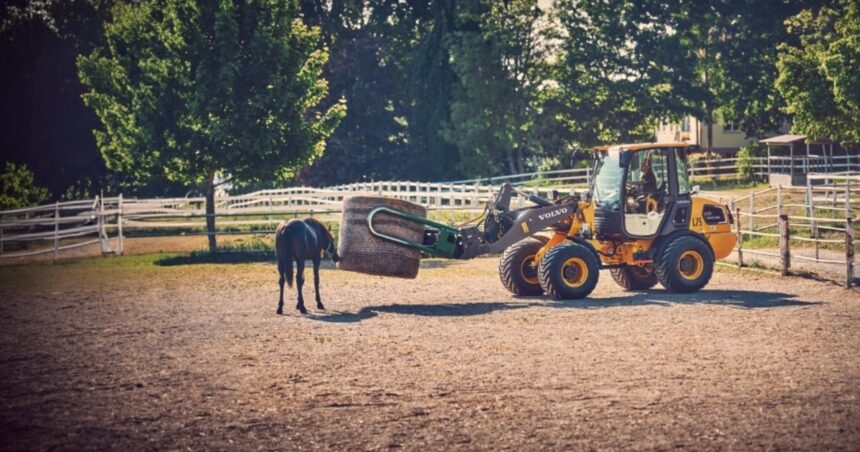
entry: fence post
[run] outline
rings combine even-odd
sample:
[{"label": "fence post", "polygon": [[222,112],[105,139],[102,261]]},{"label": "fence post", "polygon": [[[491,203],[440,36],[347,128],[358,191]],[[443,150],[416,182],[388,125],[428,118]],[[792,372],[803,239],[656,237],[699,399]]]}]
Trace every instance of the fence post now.
[{"label": "fence post", "polygon": [[819,234],[817,224],[815,218],[813,194],[811,184],[811,180],[807,178],[806,196],[806,213],[808,218],[810,218],[810,231],[812,238],[816,239],[814,243],[815,256],[816,262],[819,258],[819,243],[817,239],[819,239]]},{"label": "fence post", "polygon": [[850,218],[846,218],[845,231],[846,266],[846,287],[851,288],[853,283],[854,275],[854,244],[855,234],[853,222],[853,219],[849,217]]},{"label": "fence post", "polygon": [[778,184],[777,189],[777,203],[776,201],[777,216],[781,216],[782,214],[782,193],[781,184]]},{"label": "fence post", "polygon": [[123,195],[119,193],[118,200],[118,215],[117,219],[118,237],[118,251],[119,255],[123,255],[124,253],[123,225]]},{"label": "fence post", "polygon": [[781,275],[784,276],[788,275],[791,263],[790,262],[790,235],[789,220],[787,215],[779,215],[779,249],[780,253]]},{"label": "fence post", "polygon": [[271,229],[273,226],[272,222],[273,208],[273,199],[271,193],[268,198],[268,227]]},{"label": "fence post", "polygon": [[755,204],[755,193],[750,191],[749,200],[749,214],[750,212],[749,221],[749,231],[754,232],[754,216],[755,212],[754,208]]},{"label": "fence post", "polygon": [[845,198],[845,218],[851,218],[851,179],[846,179]]},{"label": "fence post", "polygon": [[742,246],[743,238],[741,216],[741,210],[738,206],[736,209],[736,216],[737,238],[737,251],[738,267],[743,267],[743,255]]},{"label": "fence post", "polygon": [[97,197],[97,209],[96,213],[97,217],[97,227],[98,231],[97,233],[99,240],[99,245],[102,255],[107,254],[106,253],[109,248],[106,242],[106,235],[104,221],[104,216],[103,214],[104,210],[103,199],[103,191],[101,196]]},{"label": "fence post", "polygon": [[55,263],[58,259],[59,243],[59,201],[55,202],[54,223],[54,243],[53,260]]}]

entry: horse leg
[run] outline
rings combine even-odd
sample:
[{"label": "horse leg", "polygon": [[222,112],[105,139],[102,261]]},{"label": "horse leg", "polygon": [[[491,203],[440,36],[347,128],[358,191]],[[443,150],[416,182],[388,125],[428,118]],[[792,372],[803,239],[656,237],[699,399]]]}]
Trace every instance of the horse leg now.
[{"label": "horse leg", "polygon": [[284,295],[285,275],[280,262],[279,263],[279,282],[278,280],[280,290],[280,294],[279,298],[278,307],[276,313],[280,315],[283,314]]},{"label": "horse leg", "polygon": [[304,262],[303,258],[296,261],[297,266],[296,271],[296,278],[298,294],[298,300],[296,308],[303,314],[308,313],[305,307],[302,293],[304,281]]},{"label": "horse leg", "polygon": [[313,261],[313,268],[315,291],[317,308],[321,310],[326,310],[321,300],[320,291],[320,285],[319,272],[320,260],[319,256],[316,256]]}]

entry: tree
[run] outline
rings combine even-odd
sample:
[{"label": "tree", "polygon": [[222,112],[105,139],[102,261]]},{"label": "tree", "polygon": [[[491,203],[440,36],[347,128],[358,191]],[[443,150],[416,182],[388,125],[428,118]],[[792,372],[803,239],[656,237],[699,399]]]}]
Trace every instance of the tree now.
[{"label": "tree", "polygon": [[24,165],[17,165],[11,162],[6,162],[4,171],[0,176],[0,182],[3,186],[0,189],[0,210],[16,209],[41,204],[48,200],[50,195],[47,189],[36,185],[34,181],[34,174]]},{"label": "tree", "polygon": [[412,6],[412,2],[392,2],[385,0],[354,0],[334,2],[323,0],[302,0],[303,19],[308,23],[320,26],[324,39],[330,43],[331,55],[323,72],[330,85],[329,97],[322,104],[334,102],[344,97],[349,105],[349,112],[327,143],[326,154],[301,171],[300,180],[304,183],[314,185],[342,184],[364,179],[372,180],[406,178],[418,178],[422,174],[421,151],[408,141],[408,124],[403,93],[406,77],[402,62],[412,47],[403,47],[398,44],[402,39],[410,43],[415,37],[415,14],[423,14]]},{"label": "tree", "polygon": [[822,2],[814,0],[787,2],[775,9],[771,3],[754,0],[736,0],[729,6],[723,32],[727,37],[723,45],[724,58],[720,62],[722,77],[718,80],[717,89],[721,115],[724,122],[735,121],[748,137],[761,138],[779,129],[788,118],[784,111],[784,102],[775,89],[776,73],[775,68],[779,45],[784,42],[793,43],[798,39],[787,32],[783,22],[803,9]]},{"label": "tree", "polygon": [[472,175],[495,175],[501,173],[524,173],[527,158],[541,151],[541,139],[534,132],[539,109],[538,101],[543,81],[547,79],[546,48],[539,31],[545,16],[535,0],[514,0],[507,2],[496,2],[485,0],[461,1],[458,11],[458,20],[461,24],[450,41],[451,60],[458,79],[451,108],[451,117],[444,131],[445,138],[459,148],[461,170]]},{"label": "tree", "polygon": [[456,15],[457,0],[433,0],[428,9],[429,20],[418,22],[417,45],[404,54],[405,58],[403,65],[406,75],[403,93],[407,102],[404,106],[408,125],[409,143],[422,153],[420,163],[424,171],[424,177],[433,180],[456,178],[458,174],[459,151],[456,145],[445,139],[443,130],[451,117],[451,105],[455,97],[455,88],[458,80],[451,63],[450,42],[458,26]]},{"label": "tree", "polygon": [[547,87],[545,108],[554,112],[554,117],[564,125],[576,147],[588,147],[600,144],[637,141],[646,139],[653,135],[653,124],[660,117],[678,117],[688,110],[681,100],[687,95],[681,82],[690,79],[690,68],[679,42],[674,13],[666,10],[669,5],[659,1],[612,1],[584,0],[580,2],[558,2],[553,16],[558,28],[549,38],[559,41],[560,52],[553,69],[553,83]]},{"label": "tree", "polygon": [[835,7],[825,7],[815,12],[806,10],[787,21],[788,31],[800,38],[800,46],[782,45],[777,66],[779,73],[776,82],[776,88],[785,100],[786,110],[793,117],[792,130],[812,137],[826,136],[844,145],[860,145],[860,7],[856,2],[844,1]]},{"label": "tree", "polygon": [[748,137],[759,137],[778,129],[786,119],[779,97],[775,90],[775,65],[778,45],[792,39],[783,26],[784,21],[805,7],[823,2],[816,0],[804,0],[786,3],[775,9],[771,3],[754,0],[709,0],[704,2],[681,2],[679,10],[678,28],[682,45],[694,70],[693,77],[686,80],[688,109],[706,125],[707,150],[711,152],[713,145],[713,127],[719,113],[725,123],[731,121],[739,124]]},{"label": "tree", "polygon": [[321,44],[319,30],[296,19],[298,5],[294,2],[239,1],[156,0],[114,8],[112,20],[105,27],[105,44],[78,61],[81,80],[89,90],[84,96],[85,103],[94,109],[103,127],[94,134],[109,169],[145,179],[157,175],[202,189],[206,199],[206,220],[210,251],[216,250],[214,207],[216,176],[244,183],[292,176],[298,168],[322,154],[326,141],[345,113],[345,104],[339,103],[323,111],[313,110],[327,94],[327,83],[320,75],[328,54]]},{"label": "tree", "polygon": [[106,0],[9,0],[0,4],[0,66],[7,69],[0,72],[0,134],[3,138],[3,154],[6,159],[25,164],[34,172],[37,182],[57,195],[81,176],[89,177],[97,186],[107,171],[96,147],[92,131],[98,124],[95,114],[83,104],[81,97],[84,89],[79,80],[76,62],[78,54],[91,51],[94,45],[101,39],[99,31],[104,19],[109,15]]}]

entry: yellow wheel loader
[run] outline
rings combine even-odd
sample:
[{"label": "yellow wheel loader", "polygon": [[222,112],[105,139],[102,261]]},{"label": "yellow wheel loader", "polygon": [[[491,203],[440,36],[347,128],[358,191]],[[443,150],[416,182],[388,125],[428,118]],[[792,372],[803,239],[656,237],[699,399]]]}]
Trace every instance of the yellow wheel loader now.
[{"label": "yellow wheel loader", "polygon": [[[521,191],[505,183],[487,205],[482,224],[474,227],[456,228],[385,207],[373,208],[367,218],[372,235],[437,256],[466,259],[490,253],[502,253],[499,268],[500,279],[507,289],[516,295],[549,295],[558,299],[576,299],[588,296],[596,286],[600,269],[607,269],[618,284],[628,290],[647,290],[658,283],[671,292],[694,292],[705,286],[711,277],[715,260],[727,257],[735,245],[736,237],[732,230],[733,217],[728,207],[693,193],[687,172],[687,154],[691,147],[685,143],[644,143],[596,148],[593,153],[593,176],[587,193],[548,200]],[[379,232],[374,227],[374,216],[389,215],[424,224],[424,242],[416,243]],[[519,209],[510,209],[511,197],[516,194],[526,197],[535,205]]]}]

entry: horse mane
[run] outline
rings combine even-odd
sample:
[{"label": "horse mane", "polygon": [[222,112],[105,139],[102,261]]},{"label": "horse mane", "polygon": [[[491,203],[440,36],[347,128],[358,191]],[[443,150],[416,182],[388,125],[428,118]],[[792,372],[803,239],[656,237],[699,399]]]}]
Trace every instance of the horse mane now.
[{"label": "horse mane", "polygon": [[304,221],[309,224],[313,224],[333,242],[334,241],[333,237],[331,233],[325,225],[318,220],[314,218],[306,218]]}]

